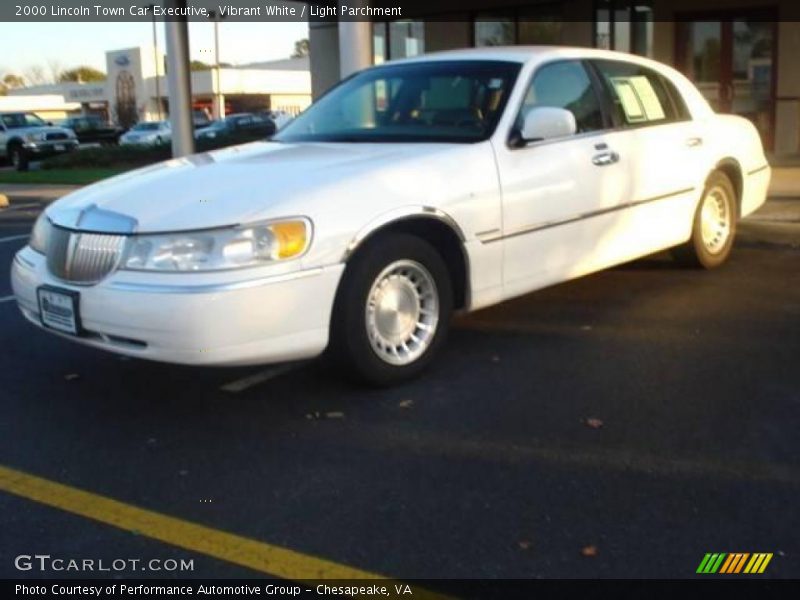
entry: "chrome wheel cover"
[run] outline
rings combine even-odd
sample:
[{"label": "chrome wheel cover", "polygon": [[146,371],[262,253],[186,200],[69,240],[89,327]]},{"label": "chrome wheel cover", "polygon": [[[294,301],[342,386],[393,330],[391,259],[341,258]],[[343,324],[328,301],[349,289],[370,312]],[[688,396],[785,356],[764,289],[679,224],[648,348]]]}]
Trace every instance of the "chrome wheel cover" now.
[{"label": "chrome wheel cover", "polygon": [[717,254],[723,250],[731,234],[731,223],[730,204],[727,191],[720,187],[715,187],[708,191],[703,201],[700,214],[701,236],[702,242],[707,251],[712,254]]},{"label": "chrome wheel cover", "polygon": [[368,293],[365,311],[366,330],[371,347],[380,359],[389,364],[400,366],[410,364],[424,354],[434,337],[439,319],[439,295],[434,279],[424,266],[412,260],[399,260],[390,264],[377,276]]}]

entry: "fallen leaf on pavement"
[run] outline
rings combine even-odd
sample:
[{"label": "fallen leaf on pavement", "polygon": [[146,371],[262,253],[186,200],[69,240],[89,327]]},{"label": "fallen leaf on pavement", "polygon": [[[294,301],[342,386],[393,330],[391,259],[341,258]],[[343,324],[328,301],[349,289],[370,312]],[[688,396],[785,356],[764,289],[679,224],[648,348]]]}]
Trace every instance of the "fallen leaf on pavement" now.
[{"label": "fallen leaf on pavement", "polygon": [[339,411],[331,411],[333,412],[328,412],[325,414],[326,418],[333,419],[337,419],[344,418],[344,413]]},{"label": "fallen leaf on pavement", "polygon": [[498,355],[494,355],[491,357],[491,361],[495,363],[499,363],[500,362],[500,358]]},{"label": "fallen leaf on pavement", "polygon": [[405,408],[403,409],[409,408],[413,405],[414,401],[410,399],[406,399],[399,402],[398,405],[399,408]]},{"label": "fallen leaf on pavement", "polygon": [[601,419],[595,418],[586,418],[584,421],[585,425],[593,429],[599,429],[603,427],[604,423]]},{"label": "fallen leaf on pavement", "polygon": [[64,379],[67,381],[71,381],[76,380],[80,378],[80,375],[76,373],[70,373],[66,375],[65,374]]},{"label": "fallen leaf on pavement", "polygon": [[592,545],[588,545],[581,549],[581,555],[585,557],[596,557],[598,554],[598,550],[596,546]]},{"label": "fallen leaf on pavement", "polygon": [[522,540],[518,542],[518,545],[521,550],[529,550],[531,547],[531,542],[527,540]]}]

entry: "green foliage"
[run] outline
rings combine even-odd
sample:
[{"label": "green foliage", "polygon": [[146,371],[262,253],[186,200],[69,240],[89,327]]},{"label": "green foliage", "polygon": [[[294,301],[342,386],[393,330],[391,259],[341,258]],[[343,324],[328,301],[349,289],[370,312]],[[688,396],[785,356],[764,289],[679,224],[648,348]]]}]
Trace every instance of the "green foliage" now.
[{"label": "green foliage", "polygon": [[[89,168],[136,168],[171,158],[171,147],[168,143],[161,146],[139,146],[127,145],[83,148],[48,158],[42,162],[42,169]],[[230,135],[211,140],[202,140],[196,141],[196,152],[203,152],[252,141],[252,137]]]},{"label": "green foliage", "polygon": [[104,81],[106,78],[106,74],[89,66],[82,65],[68,70],[62,71],[58,77],[59,82],[93,82]]}]

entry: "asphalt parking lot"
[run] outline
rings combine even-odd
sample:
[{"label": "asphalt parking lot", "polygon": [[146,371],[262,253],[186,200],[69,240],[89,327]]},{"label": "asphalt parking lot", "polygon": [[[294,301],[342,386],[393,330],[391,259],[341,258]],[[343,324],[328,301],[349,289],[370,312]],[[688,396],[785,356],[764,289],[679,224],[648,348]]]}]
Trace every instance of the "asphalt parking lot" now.
[{"label": "asphalt parking lot", "polygon": [[[800,576],[800,436],[800,249],[788,246],[742,243],[724,269],[706,273],[679,269],[663,254],[533,294],[457,320],[443,359],[419,381],[390,390],[353,388],[315,361],[280,368],[198,369],[124,359],[47,335],[25,322],[10,298],[9,265],[40,207],[18,202],[0,213],[0,463],[2,467],[0,577],[108,576],[108,574],[18,571],[13,559],[22,553],[81,558],[194,559],[192,573],[122,571],[123,576],[260,577],[312,572],[322,559],[336,565],[395,578],[691,577],[706,552],[774,552],[764,578]],[[168,542],[133,524],[140,508],[204,528],[218,551],[192,551],[191,531],[170,520]],[[16,475],[41,477],[52,484],[22,483],[23,492],[5,493]],[[124,509],[69,495],[76,489],[124,503]],[[263,554],[259,569],[235,559],[250,551]]]}]

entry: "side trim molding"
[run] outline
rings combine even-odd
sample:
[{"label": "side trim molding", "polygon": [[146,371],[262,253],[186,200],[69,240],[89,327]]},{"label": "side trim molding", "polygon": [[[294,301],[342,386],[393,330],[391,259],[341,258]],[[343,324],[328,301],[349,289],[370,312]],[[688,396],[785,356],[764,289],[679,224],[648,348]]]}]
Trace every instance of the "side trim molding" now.
[{"label": "side trim molding", "polygon": [[695,191],[697,187],[692,187],[649,198],[630,202],[616,206],[589,212],[573,217],[567,219],[536,224],[519,228],[511,231],[502,235],[492,233],[491,235],[478,236],[481,243],[490,243],[502,240],[532,233],[543,230],[565,225],[619,211],[689,193]]}]

